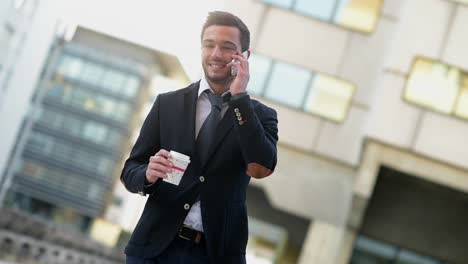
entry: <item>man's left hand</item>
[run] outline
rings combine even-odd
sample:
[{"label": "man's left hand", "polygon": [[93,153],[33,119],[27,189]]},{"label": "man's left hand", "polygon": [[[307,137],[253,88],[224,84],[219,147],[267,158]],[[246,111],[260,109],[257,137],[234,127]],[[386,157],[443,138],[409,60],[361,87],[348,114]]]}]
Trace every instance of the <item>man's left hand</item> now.
[{"label": "man's left hand", "polygon": [[237,67],[237,74],[238,75],[234,76],[229,88],[231,95],[235,95],[241,93],[246,92],[247,85],[249,81],[250,76],[249,71],[249,65],[247,59],[240,53],[232,55],[232,58],[236,60],[230,63],[226,66],[230,67],[234,66]]}]

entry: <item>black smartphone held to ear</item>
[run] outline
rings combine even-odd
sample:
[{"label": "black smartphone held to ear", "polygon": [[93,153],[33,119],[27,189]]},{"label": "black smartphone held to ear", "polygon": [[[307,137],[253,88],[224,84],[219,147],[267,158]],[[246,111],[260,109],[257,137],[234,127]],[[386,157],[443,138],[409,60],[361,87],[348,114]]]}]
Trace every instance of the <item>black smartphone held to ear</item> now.
[{"label": "black smartphone held to ear", "polygon": [[[237,75],[237,68],[235,64],[231,66],[231,75],[233,76]],[[248,58],[248,51],[244,51],[242,54],[247,60]],[[239,63],[239,61],[235,59],[233,59],[232,62],[235,62]]]}]

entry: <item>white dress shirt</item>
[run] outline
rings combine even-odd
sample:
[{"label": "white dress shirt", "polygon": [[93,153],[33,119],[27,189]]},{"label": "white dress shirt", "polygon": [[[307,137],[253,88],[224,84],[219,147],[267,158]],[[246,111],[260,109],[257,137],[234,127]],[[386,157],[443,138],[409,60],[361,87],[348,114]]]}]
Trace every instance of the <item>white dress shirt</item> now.
[{"label": "white dress shirt", "polygon": [[[202,92],[208,89],[213,93],[213,91],[206,80],[204,75],[200,82],[200,86],[198,92],[198,98],[196,108],[195,137],[197,137],[200,130],[205,120],[211,111],[211,104],[207,94]],[[192,205],[189,212],[184,221],[184,224],[196,230],[203,232],[202,218],[201,214],[200,201],[198,201]],[[226,112],[228,108],[228,104],[224,103],[221,110],[221,117],[223,117]]]}]

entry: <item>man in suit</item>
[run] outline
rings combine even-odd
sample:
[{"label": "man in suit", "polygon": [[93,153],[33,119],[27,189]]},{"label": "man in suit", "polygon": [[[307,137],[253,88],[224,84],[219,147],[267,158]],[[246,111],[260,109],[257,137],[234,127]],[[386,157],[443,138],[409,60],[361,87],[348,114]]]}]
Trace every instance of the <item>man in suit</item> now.
[{"label": "man in suit", "polygon": [[[247,213],[245,202],[246,190],[251,177],[259,179],[270,175],[276,166],[277,122],[277,116],[274,110],[249,97],[247,91],[249,76],[249,67],[248,63],[250,34],[245,24],[237,17],[229,13],[217,11],[209,13],[201,33],[203,78],[185,88],[158,96],[141,129],[140,134],[122,171],[121,180],[129,191],[143,195],[149,194],[143,213],[125,250],[128,264],[156,263],[160,264],[173,263],[245,263],[245,252],[248,238]],[[171,150],[187,155],[191,160],[178,186],[162,180],[174,169],[169,159]],[[231,72],[231,67],[237,68],[237,74]]]}]

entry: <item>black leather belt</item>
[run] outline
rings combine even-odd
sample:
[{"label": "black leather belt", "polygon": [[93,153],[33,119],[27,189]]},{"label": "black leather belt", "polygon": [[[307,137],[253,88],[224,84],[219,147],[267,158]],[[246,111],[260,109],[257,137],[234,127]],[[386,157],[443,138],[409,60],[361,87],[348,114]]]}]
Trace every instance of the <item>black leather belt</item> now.
[{"label": "black leather belt", "polygon": [[190,228],[189,226],[184,225],[179,229],[178,236],[186,240],[192,241],[197,244],[201,242],[203,238],[203,232]]}]

